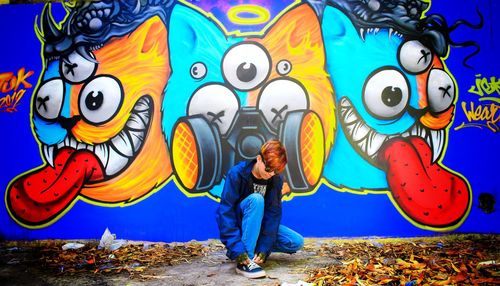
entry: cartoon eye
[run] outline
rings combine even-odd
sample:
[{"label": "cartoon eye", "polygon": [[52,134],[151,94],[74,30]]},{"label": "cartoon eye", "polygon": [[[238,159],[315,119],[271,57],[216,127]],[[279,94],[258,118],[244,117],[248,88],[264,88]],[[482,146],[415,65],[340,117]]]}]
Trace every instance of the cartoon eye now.
[{"label": "cartoon eye", "polygon": [[82,56],[76,52],[72,52],[69,56],[62,59],[60,68],[60,72],[64,78],[66,80],[71,83],[79,83],[83,82],[92,76],[95,72],[97,68],[97,64],[86,59]]},{"label": "cartoon eye", "polygon": [[46,82],[41,85],[37,92],[35,101],[34,103],[36,112],[42,117],[49,120],[54,119],[58,117],[62,107],[64,94],[64,85],[63,81],[59,78],[53,79]]},{"label": "cartoon eye", "polygon": [[427,85],[428,102],[430,107],[431,111],[436,112],[441,112],[449,108],[453,102],[456,94],[455,89],[455,85],[450,75],[443,70],[439,69],[432,69],[429,74]]},{"label": "cartoon eye", "polygon": [[291,63],[287,60],[283,60],[279,61],[276,67],[279,74],[283,76],[288,74],[291,71],[292,67]]},{"label": "cartoon eye", "polygon": [[245,42],[232,47],[225,55],[222,62],[223,76],[231,85],[240,90],[247,91],[255,88],[262,84],[270,74],[271,66],[271,61],[269,56],[262,46],[256,43]]},{"label": "cartoon eye", "polygon": [[189,102],[188,107],[188,115],[193,116],[191,115],[201,114],[210,122],[218,126],[221,134],[225,134],[229,128],[239,107],[239,103],[236,95],[228,88],[222,85],[216,84],[210,84],[200,88],[194,93]]},{"label": "cartoon eye", "polygon": [[114,77],[108,75],[106,76],[101,76],[97,77],[85,85],[79,96],[79,105],[80,113],[87,122],[95,124],[101,124],[107,122],[116,115],[123,101],[123,91],[120,82]]},{"label": "cartoon eye", "polygon": [[303,86],[297,82],[287,79],[277,79],[272,81],[263,88],[257,104],[259,110],[261,110],[268,122],[275,128],[277,128],[280,122],[284,121],[286,114],[291,111],[308,109],[309,104],[307,94]]},{"label": "cartoon eye", "polygon": [[190,70],[191,76],[195,79],[203,79],[207,73],[207,69],[204,63],[200,62],[197,62],[192,65]]},{"label": "cartoon eye", "polygon": [[405,42],[400,48],[399,53],[399,59],[400,63],[404,70],[409,73],[416,74],[420,73],[426,70],[430,65],[432,61],[433,57],[431,50],[418,41],[415,40]]},{"label": "cartoon eye", "polygon": [[386,68],[381,70],[377,70],[369,76],[363,88],[363,102],[369,113],[374,116],[383,119],[392,119],[398,117],[403,112],[409,101],[409,84],[405,76],[399,71],[392,68]]}]

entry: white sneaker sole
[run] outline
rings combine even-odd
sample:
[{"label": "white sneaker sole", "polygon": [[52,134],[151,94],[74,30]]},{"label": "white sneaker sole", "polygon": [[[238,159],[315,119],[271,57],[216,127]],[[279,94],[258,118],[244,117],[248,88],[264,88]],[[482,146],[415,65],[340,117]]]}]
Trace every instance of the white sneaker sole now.
[{"label": "white sneaker sole", "polygon": [[239,274],[244,276],[248,278],[261,278],[266,276],[266,272],[263,270],[258,272],[252,273],[246,272],[241,270],[237,268],[236,267],[236,272]]}]

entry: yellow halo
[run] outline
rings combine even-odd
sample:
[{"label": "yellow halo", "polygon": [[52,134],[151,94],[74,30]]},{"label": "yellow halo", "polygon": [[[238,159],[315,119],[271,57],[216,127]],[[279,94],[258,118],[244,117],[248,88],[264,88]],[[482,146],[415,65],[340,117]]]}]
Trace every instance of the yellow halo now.
[{"label": "yellow halo", "polygon": [[[230,21],[236,24],[245,25],[253,25],[262,24],[268,22],[270,18],[270,13],[266,8],[256,5],[248,4],[245,4],[232,7],[228,10],[227,15]],[[258,17],[245,18],[238,15],[245,12],[250,13],[255,15]]]}]

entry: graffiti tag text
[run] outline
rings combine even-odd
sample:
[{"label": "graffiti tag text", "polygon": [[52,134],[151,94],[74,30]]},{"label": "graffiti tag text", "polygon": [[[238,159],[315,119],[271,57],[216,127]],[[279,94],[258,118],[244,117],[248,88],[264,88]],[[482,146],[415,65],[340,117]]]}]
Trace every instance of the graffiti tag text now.
[{"label": "graffiti tag text", "polygon": [[28,71],[27,73],[24,67],[18,70],[17,75],[11,72],[0,73],[0,93],[10,93],[12,94],[0,95],[0,112],[12,112],[17,111],[17,107],[20,103],[21,98],[23,97],[27,89],[32,88],[32,84],[27,81],[28,78],[34,74],[34,71]]}]

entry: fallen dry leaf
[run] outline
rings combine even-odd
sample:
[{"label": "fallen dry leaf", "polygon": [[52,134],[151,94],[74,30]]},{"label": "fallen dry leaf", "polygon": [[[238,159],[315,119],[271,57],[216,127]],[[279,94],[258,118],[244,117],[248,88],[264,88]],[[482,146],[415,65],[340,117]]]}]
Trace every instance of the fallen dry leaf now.
[{"label": "fallen dry leaf", "polygon": [[307,282],[322,286],[335,285],[483,285],[500,285],[500,272],[498,261],[500,261],[500,237],[495,235],[465,235],[457,237],[443,237],[438,239],[426,238],[371,241],[337,243],[323,244],[318,250],[318,255],[329,257],[341,262],[322,268],[310,270]]}]

